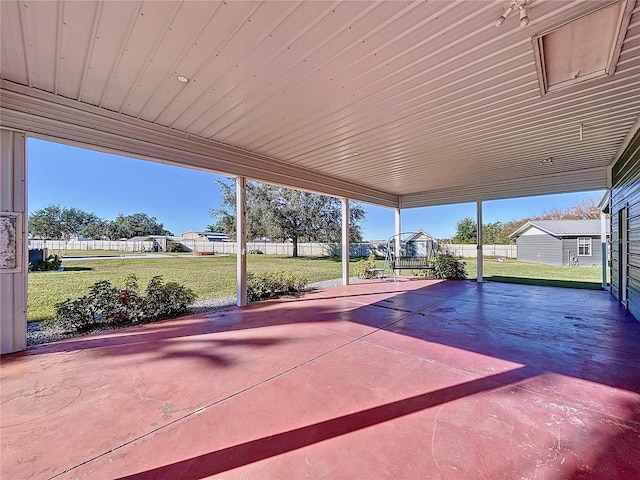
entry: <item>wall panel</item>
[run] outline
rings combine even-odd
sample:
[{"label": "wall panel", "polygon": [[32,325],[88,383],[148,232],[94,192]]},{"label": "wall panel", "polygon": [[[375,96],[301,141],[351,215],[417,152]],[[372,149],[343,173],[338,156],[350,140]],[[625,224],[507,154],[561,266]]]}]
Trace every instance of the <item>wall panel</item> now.
[{"label": "wall panel", "polygon": [[[26,265],[28,258],[26,242],[21,240],[27,238],[26,225],[27,219],[26,182],[26,141],[24,133],[0,129],[0,212],[21,215],[17,217],[2,217],[6,219],[16,218],[15,230],[9,235],[8,227],[0,226],[3,230],[3,240],[7,242],[14,242],[17,250],[16,255],[19,260],[17,268],[11,269],[3,262],[0,271],[0,353],[8,353],[26,349],[26,310],[27,288],[27,270]],[[5,256],[10,249],[5,244],[3,247]]]},{"label": "wall panel", "polygon": [[[628,264],[627,287],[627,306],[629,310],[636,318],[640,320],[640,268],[636,268],[640,263],[640,213],[640,130],[638,130],[614,166],[612,172],[612,180],[613,186],[611,191],[612,251],[612,292],[616,297],[621,298],[619,276],[624,263]],[[627,228],[628,232],[626,241],[627,255],[621,255],[622,246],[618,224],[618,220],[620,213],[623,208],[628,208]]]}]

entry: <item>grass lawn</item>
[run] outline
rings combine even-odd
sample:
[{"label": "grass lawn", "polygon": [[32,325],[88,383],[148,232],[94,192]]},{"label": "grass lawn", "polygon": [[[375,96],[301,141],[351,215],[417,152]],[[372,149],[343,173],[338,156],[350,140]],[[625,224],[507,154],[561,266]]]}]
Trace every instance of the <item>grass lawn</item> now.
[{"label": "grass lawn", "polygon": [[[57,302],[83,295],[96,281],[109,280],[116,285],[121,285],[127,274],[136,273],[141,289],[145,288],[149,280],[156,275],[162,275],[165,281],[174,281],[192,288],[199,299],[204,299],[233,296],[236,288],[236,256],[207,256],[195,257],[188,254],[176,254],[161,258],[134,258],[63,261],[64,272],[31,272],[28,278],[28,320],[32,321],[53,318],[55,314],[53,305]],[[486,280],[568,287],[599,289],[601,284],[601,269],[597,267],[560,267],[524,263],[511,260],[503,263],[487,258],[484,263],[484,276]],[[341,264],[339,259],[307,257],[295,259],[289,257],[270,255],[248,255],[248,271],[289,270],[311,282],[333,279],[341,277]],[[476,279],[476,262],[472,259],[466,259],[468,278]],[[381,268],[383,261],[377,262]]]},{"label": "grass lawn", "polygon": [[[525,263],[510,259],[502,263],[494,259],[485,259],[483,263],[483,279],[490,281],[494,281],[548,286],[591,289],[601,289],[602,281],[601,267],[575,267]],[[468,278],[473,279],[477,278],[477,265],[475,259],[466,259]]]},{"label": "grass lawn", "polygon": [[98,256],[110,256],[133,255],[141,255],[143,252],[136,252],[116,250],[48,250],[48,254],[56,254],[62,257]]},{"label": "grass lawn", "polygon": [[[109,280],[116,285],[122,285],[124,278],[131,273],[135,273],[142,291],[153,276],[162,275],[165,281],[173,281],[190,287],[200,299],[234,296],[236,288],[236,256],[208,256],[194,257],[190,255],[179,254],[160,258],[134,258],[63,261],[64,272],[30,272],[28,278],[28,302],[27,317],[29,321],[49,319],[55,317],[54,304],[70,297],[75,298],[87,293],[90,286],[101,280]],[[290,270],[296,274],[305,278],[311,283],[341,277],[341,261],[327,258],[294,258],[271,255],[248,255],[248,271]]]}]

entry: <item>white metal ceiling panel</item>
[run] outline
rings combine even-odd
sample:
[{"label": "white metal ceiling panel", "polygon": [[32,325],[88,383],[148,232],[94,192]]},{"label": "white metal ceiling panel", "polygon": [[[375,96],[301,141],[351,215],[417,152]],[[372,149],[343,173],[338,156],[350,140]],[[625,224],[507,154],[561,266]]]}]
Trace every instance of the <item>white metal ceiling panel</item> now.
[{"label": "white metal ceiling panel", "polygon": [[[108,110],[110,122],[120,118],[125,127],[131,119],[160,128],[145,131],[145,141],[154,142],[153,132],[171,131],[210,144],[212,156],[197,156],[196,167],[219,171],[226,164],[232,174],[243,170],[237,164],[214,161],[223,144],[244,153],[234,159],[246,163],[255,179],[280,183],[289,176],[298,187],[346,194],[350,192],[374,202],[392,206],[401,195],[405,206],[556,192],[561,190],[606,188],[606,170],[637,122],[640,103],[640,7],[635,3],[615,74],[540,95],[532,37],[603,7],[609,0],[531,0],[528,27],[518,27],[518,18],[509,18],[498,29],[493,24],[504,8],[503,0],[428,1],[333,1],[101,2],[2,0],[1,28],[2,78],[10,91],[22,85],[70,99],[59,116],[88,143],[102,149],[118,145],[127,153],[142,155],[140,147],[126,149],[126,142],[106,141],[107,136],[80,129],[81,105]],[[36,90],[21,90],[13,113],[2,102],[2,125],[70,141],[60,125],[46,129],[51,106],[58,103],[47,97],[32,105],[24,100]],[[177,81],[178,74],[189,78],[187,84]],[[539,164],[551,156],[553,163]],[[168,138],[159,134],[158,143]]]}]

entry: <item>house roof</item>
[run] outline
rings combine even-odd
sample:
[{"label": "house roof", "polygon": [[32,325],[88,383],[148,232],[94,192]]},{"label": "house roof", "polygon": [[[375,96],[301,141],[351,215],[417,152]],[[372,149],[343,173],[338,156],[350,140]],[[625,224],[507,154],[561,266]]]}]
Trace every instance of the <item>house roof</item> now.
[{"label": "house roof", "polygon": [[423,230],[421,229],[416,230],[418,231],[412,232],[410,233],[414,233],[405,240],[408,241],[420,239],[422,239],[422,237],[426,237],[429,239],[435,240],[435,238],[434,237]]},{"label": "house roof", "polygon": [[150,241],[156,239],[164,239],[173,240],[177,238],[179,238],[178,237],[170,235],[148,235],[144,236],[136,236],[128,239],[128,241]]},{"label": "house roof", "polygon": [[520,235],[530,228],[535,227],[551,235],[558,236],[576,236],[582,235],[589,236],[601,234],[601,224],[600,220],[594,219],[589,219],[585,220],[534,220],[528,221],[509,236],[516,237]]},{"label": "house roof", "polygon": [[[70,1],[30,2],[1,0],[0,30],[2,49],[0,126],[36,136],[131,156],[244,177],[396,208],[403,208],[607,188],[607,170],[637,129],[640,106],[640,2],[591,0],[532,1],[528,7],[530,22],[521,28],[515,12],[498,28],[495,21],[505,10],[504,0],[440,2],[383,1],[379,2],[259,2],[152,2]],[[621,58],[608,74],[541,93],[532,37],[616,4],[624,10],[620,42],[613,45]]]}]

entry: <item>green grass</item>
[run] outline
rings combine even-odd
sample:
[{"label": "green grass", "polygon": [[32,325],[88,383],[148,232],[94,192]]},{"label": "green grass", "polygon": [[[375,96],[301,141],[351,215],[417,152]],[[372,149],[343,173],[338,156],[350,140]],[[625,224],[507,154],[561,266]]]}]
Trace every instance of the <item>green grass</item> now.
[{"label": "green grass", "polygon": [[[528,263],[511,260],[501,263],[494,259],[485,259],[483,263],[483,279],[490,281],[549,286],[592,289],[600,289],[602,282],[602,271],[600,267],[582,267],[556,266]],[[473,279],[477,278],[477,265],[475,259],[466,259],[468,278]]]},{"label": "green grass", "polygon": [[133,255],[139,255],[143,252],[137,252],[114,250],[71,250],[73,249],[66,250],[62,250],[48,249],[48,255],[55,254],[62,257],[99,256],[110,256]]},{"label": "green grass", "polygon": [[[109,280],[116,285],[121,285],[127,274],[136,273],[141,289],[145,288],[149,280],[156,275],[162,275],[165,281],[174,281],[192,288],[199,299],[204,299],[233,296],[236,289],[236,256],[211,256],[193,257],[189,255],[172,255],[165,258],[156,258],[138,259],[132,258],[93,260],[63,261],[64,272],[30,272],[28,280],[28,302],[27,317],[29,321],[49,319],[55,316],[54,303],[70,298],[75,298],[85,294],[94,283],[101,280]],[[290,270],[312,282],[341,277],[341,262],[327,258],[294,258],[269,255],[249,255],[248,260],[248,271]]]},{"label": "green grass", "polygon": [[[54,303],[70,298],[75,298],[85,294],[94,283],[101,280],[109,280],[116,285],[120,285],[128,274],[135,273],[142,289],[154,275],[162,275],[165,281],[174,281],[192,288],[199,299],[234,296],[236,287],[236,256],[210,256],[194,257],[187,254],[179,254],[160,258],[133,258],[94,260],[63,261],[64,272],[33,272],[28,275],[28,321],[54,318]],[[596,267],[559,267],[510,261],[502,263],[492,259],[484,259],[484,276],[485,280],[568,287],[599,289],[601,284],[601,269]],[[248,255],[248,271],[259,271],[289,270],[311,282],[333,279],[341,277],[341,264],[338,258],[295,258],[271,255]],[[468,278],[476,279],[476,260],[466,259]],[[383,261],[377,262],[381,268]]]}]

